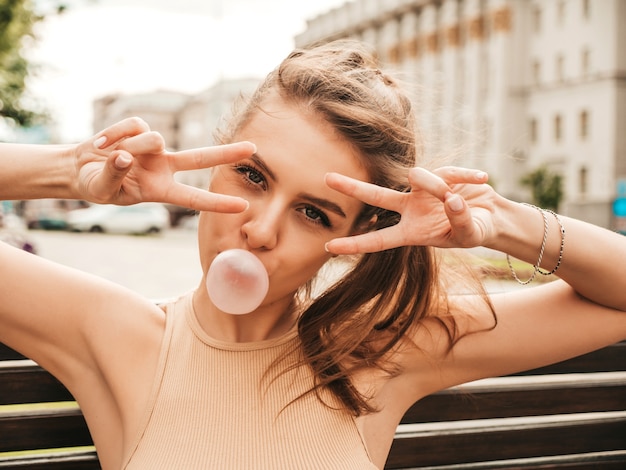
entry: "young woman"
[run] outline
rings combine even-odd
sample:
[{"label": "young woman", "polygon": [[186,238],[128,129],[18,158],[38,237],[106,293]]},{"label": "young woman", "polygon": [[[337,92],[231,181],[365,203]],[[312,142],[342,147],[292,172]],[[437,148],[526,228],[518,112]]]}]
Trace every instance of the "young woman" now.
[{"label": "young woman", "polygon": [[[219,134],[223,146],[174,155],[163,151],[162,141],[137,121],[126,121],[63,153],[45,149],[37,158],[4,159],[8,170],[0,179],[18,181],[11,187],[0,183],[0,197],[78,197],[99,202],[131,203],[146,200],[174,200],[202,209],[199,224],[199,253],[204,275],[196,289],[162,308],[126,289],[5,246],[0,246],[0,340],[23,352],[51,371],[72,391],[85,414],[104,469],[383,468],[399,419],[415,401],[438,390],[480,378],[510,373],[562,360],[626,338],[626,240],[610,231],[502,198],[487,183],[486,173],[451,166],[430,171],[419,167],[419,149],[410,101],[359,44],[343,42],[292,53],[266,80]],[[477,288],[475,295],[453,295],[457,278],[435,248],[491,247],[556,273],[563,279],[526,290],[490,295]],[[256,254],[269,273],[269,292],[260,307],[248,315],[230,315],[217,309],[205,289],[206,272],[218,253],[238,247]],[[185,168],[214,165],[208,193],[200,195],[182,187],[172,192],[171,172]],[[336,255],[350,255],[351,269],[319,296],[313,282],[321,268]]]}]

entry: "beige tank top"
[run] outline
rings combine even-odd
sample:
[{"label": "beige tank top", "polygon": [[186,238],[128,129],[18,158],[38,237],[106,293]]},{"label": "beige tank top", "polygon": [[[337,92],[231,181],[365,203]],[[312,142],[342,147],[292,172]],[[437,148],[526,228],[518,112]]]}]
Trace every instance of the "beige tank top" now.
[{"label": "beige tank top", "polygon": [[[198,324],[189,293],[167,308],[166,330],[157,372],[142,427],[123,468],[130,470],[263,469],[360,470],[377,468],[371,461],[354,419],[349,413],[325,406],[313,393],[292,401],[311,388],[312,375],[308,367],[299,367],[287,373],[267,375],[268,368],[275,360],[285,358],[281,366],[291,364],[299,357],[299,341],[295,329],[281,338],[253,343],[233,343],[218,341],[207,336]],[[338,403],[329,395],[323,398],[333,406]]]}]

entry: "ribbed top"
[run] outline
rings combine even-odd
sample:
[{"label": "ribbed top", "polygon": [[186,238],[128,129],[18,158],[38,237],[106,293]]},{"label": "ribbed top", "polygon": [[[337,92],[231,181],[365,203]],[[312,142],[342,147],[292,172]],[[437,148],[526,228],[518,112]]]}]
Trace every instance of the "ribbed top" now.
[{"label": "ribbed top", "polygon": [[[286,373],[274,374],[271,365],[280,358],[280,371],[297,360],[300,354],[299,340],[295,329],[280,338],[252,343],[230,343],[210,338],[202,329],[196,317],[189,294],[167,308],[166,328],[160,360],[142,430],[137,437],[137,443],[124,468],[128,470],[261,469],[356,469],[377,469],[369,458],[353,417],[347,412],[325,406],[313,393],[289,403],[311,388],[313,381],[310,369],[304,365]],[[337,403],[329,394],[323,398],[334,408]]]}]

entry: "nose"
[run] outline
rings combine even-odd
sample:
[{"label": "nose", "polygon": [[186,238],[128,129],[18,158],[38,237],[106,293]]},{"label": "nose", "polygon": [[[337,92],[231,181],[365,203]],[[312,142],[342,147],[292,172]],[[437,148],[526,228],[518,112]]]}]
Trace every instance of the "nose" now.
[{"label": "nose", "polygon": [[249,215],[247,220],[242,224],[241,231],[250,249],[272,249],[276,247],[279,239],[280,225],[283,218],[283,212],[278,203],[268,204],[251,204],[247,211]]}]

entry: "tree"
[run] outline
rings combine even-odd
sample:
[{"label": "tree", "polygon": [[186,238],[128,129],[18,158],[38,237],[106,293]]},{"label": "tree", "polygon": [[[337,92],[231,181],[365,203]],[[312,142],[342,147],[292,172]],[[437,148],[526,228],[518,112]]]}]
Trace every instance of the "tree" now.
[{"label": "tree", "polygon": [[543,165],[521,178],[520,182],[522,185],[530,188],[534,204],[540,207],[557,211],[563,197],[562,176],[551,172],[546,165]]},{"label": "tree", "polygon": [[31,69],[28,62],[23,55],[24,42],[28,38],[33,38],[33,26],[40,18],[34,13],[32,4],[30,0],[0,0],[0,118],[8,119],[21,126],[29,126],[43,116],[37,112],[29,109],[23,102],[23,97],[26,90],[26,81]]}]

